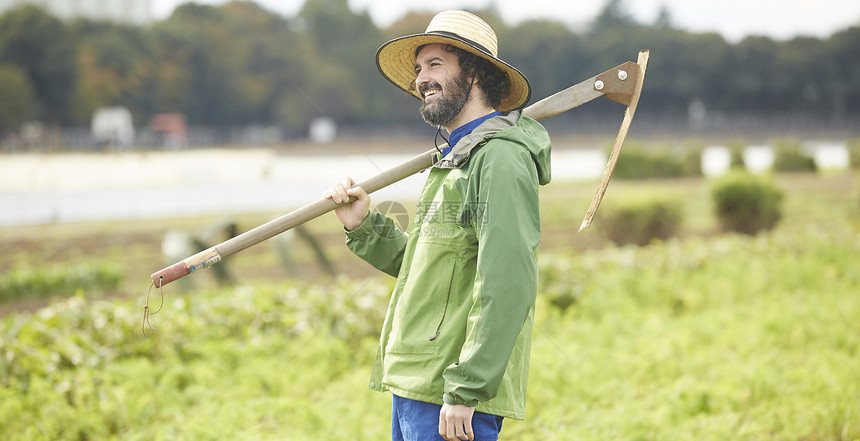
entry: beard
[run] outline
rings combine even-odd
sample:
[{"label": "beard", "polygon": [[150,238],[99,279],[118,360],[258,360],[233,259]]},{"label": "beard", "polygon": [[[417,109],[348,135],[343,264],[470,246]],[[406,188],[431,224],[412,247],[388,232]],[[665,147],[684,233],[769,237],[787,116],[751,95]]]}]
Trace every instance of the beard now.
[{"label": "beard", "polygon": [[[460,76],[452,81],[448,81],[443,89],[440,97],[431,103],[424,102],[420,108],[419,111],[424,121],[433,126],[438,127],[445,127],[456,118],[465,106],[469,97],[466,89],[467,83],[465,76]],[[434,88],[442,88],[436,83],[431,83],[419,88],[423,95],[423,90]]]}]

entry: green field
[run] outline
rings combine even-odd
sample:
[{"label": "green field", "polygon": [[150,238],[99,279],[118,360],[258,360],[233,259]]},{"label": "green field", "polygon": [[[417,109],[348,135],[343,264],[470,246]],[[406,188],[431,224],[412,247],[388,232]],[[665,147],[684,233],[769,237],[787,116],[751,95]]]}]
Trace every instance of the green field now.
[{"label": "green field", "polygon": [[[541,254],[541,284],[533,350],[527,421],[505,421],[503,440],[860,440],[860,229],[860,200],[855,173],[830,175],[794,174],[777,176],[776,182],[786,193],[784,219],[774,231],[754,237],[719,233],[710,206],[707,180],[695,179],[612,183],[605,204],[655,194],[679,198],[686,220],[678,238],[644,247],[611,247],[596,228],[576,233],[595,183],[553,183],[542,191],[544,238]],[[333,216],[309,224],[342,276],[323,276],[306,247],[297,243],[294,258],[306,276],[299,280],[286,277],[271,247],[261,245],[226,262],[239,281],[233,287],[218,287],[207,273],[186,293],[171,285],[164,290],[165,306],[151,321],[157,330],[143,338],[140,328],[149,273],[166,265],[159,251],[160,238],[168,228],[198,225],[211,219],[22,227],[0,231],[0,271],[34,275],[40,266],[62,268],[83,264],[118,267],[124,281],[107,292],[81,289],[57,299],[5,303],[0,334],[0,431],[4,440],[363,440],[388,438],[390,397],[366,388],[391,279],[377,275],[347,253]],[[273,215],[261,213],[236,219],[246,228]],[[161,302],[154,290],[149,304]]]}]

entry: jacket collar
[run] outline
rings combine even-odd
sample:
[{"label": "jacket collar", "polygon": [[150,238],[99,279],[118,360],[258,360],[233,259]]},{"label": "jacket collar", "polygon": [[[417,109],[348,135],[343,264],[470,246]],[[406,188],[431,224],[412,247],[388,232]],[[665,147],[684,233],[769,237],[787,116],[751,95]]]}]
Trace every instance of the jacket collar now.
[{"label": "jacket collar", "polygon": [[467,162],[473,149],[482,143],[483,140],[499,132],[512,126],[520,119],[521,111],[511,111],[507,115],[497,116],[488,119],[473,130],[470,134],[466,135],[455,145],[454,145],[449,153],[435,163],[434,166],[440,168],[460,168]]}]

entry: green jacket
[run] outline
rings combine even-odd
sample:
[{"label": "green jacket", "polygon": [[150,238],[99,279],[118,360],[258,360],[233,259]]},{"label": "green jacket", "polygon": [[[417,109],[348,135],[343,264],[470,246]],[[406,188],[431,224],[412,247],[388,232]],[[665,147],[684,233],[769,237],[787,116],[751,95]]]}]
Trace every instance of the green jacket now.
[{"label": "green jacket", "polygon": [[525,399],[535,299],[537,291],[537,253],[540,237],[538,186],[550,181],[550,139],[542,125],[515,112],[487,120],[454,146],[453,150],[430,170],[409,233],[400,232],[389,217],[371,211],[361,226],[347,233],[347,245],[357,255],[380,270],[397,277],[380,338],[379,348],[369,388],[424,402],[474,405],[481,412],[517,419],[525,418]]}]

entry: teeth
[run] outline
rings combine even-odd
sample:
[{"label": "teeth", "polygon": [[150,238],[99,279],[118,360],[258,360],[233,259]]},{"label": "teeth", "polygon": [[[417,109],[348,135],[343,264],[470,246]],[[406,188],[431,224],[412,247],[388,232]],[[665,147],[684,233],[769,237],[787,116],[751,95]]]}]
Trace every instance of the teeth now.
[{"label": "teeth", "polygon": [[424,96],[427,97],[433,95],[434,95],[439,92],[438,90],[434,89],[433,89],[425,92]]}]

